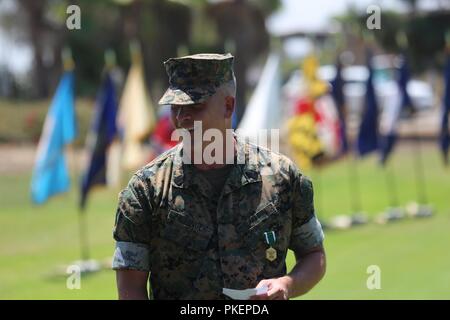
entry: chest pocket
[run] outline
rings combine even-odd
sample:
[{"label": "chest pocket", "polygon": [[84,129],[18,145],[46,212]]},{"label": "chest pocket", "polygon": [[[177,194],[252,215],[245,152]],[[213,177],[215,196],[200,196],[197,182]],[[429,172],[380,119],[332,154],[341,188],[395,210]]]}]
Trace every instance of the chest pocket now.
[{"label": "chest pocket", "polygon": [[265,244],[264,232],[268,232],[273,231],[277,234],[280,230],[279,222],[280,218],[278,211],[273,203],[270,202],[251,216],[242,224],[238,228],[240,233],[244,235],[245,242],[247,247],[253,249],[262,244]]},{"label": "chest pocket", "polygon": [[182,247],[183,247],[198,251],[204,251],[208,246],[210,240],[214,230],[210,227],[196,222],[193,219],[182,212],[178,212],[173,210],[169,210],[166,222],[162,228],[160,234],[161,237],[177,244]]},{"label": "chest pocket", "polygon": [[[286,271],[285,260],[287,249],[287,244],[285,235],[286,231],[285,227],[289,222],[285,216],[282,216],[273,203],[271,202],[248,218],[247,222],[241,226],[244,232],[245,245],[255,263],[260,266],[263,271],[262,278],[270,278],[283,275]],[[266,250],[270,247],[266,242],[264,232],[275,232],[276,240],[272,247],[277,251],[277,258],[270,262],[266,257]]]}]

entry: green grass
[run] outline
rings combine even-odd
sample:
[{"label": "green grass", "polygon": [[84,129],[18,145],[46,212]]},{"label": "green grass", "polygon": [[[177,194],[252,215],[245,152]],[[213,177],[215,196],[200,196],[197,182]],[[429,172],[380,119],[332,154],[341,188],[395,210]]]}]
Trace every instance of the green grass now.
[{"label": "green grass", "polygon": [[[450,242],[450,171],[442,166],[437,150],[433,148],[426,148],[424,155],[426,166],[426,181],[430,203],[436,208],[436,215],[426,219],[409,219],[386,225],[370,224],[344,231],[326,231],[327,274],[320,284],[301,299],[450,299],[450,256],[448,246]],[[30,205],[28,189],[30,174],[18,175],[6,174],[0,175],[0,299],[116,299],[115,272],[107,270],[81,277],[81,290],[70,290],[66,288],[66,277],[51,275],[60,266],[79,259],[79,247],[76,203],[78,194],[75,189],[71,192],[51,199],[45,206],[37,207]],[[320,218],[328,218],[335,215],[351,212],[348,172],[349,163],[341,161],[311,174],[315,184],[316,204]],[[114,219],[118,190],[99,189],[92,192],[87,213],[92,257],[102,260],[112,256],[114,244],[111,236]],[[360,183],[361,200],[365,211],[372,217],[388,206],[388,193],[385,187],[385,172],[377,166],[374,156],[357,163]],[[389,169],[395,173],[399,191],[399,201],[402,205],[416,198],[414,167],[411,157],[412,149],[406,146],[394,155]],[[366,286],[367,268],[370,264],[381,267],[381,290],[368,290]],[[289,269],[293,264],[293,257],[289,254],[288,261]]]}]

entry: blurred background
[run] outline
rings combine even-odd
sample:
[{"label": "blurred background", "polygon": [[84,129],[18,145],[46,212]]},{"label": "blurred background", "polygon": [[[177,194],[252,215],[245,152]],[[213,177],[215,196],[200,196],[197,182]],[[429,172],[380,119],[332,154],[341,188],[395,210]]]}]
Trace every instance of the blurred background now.
[{"label": "blurred background", "polygon": [[[448,166],[450,94],[450,2],[443,0],[338,0],[332,1],[320,0],[172,0],[0,0],[0,299],[116,299],[115,275],[110,266],[114,245],[112,234],[118,194],[135,171],[175,144],[170,138],[173,129],[168,117],[169,107],[158,107],[157,102],[167,88],[167,78],[163,64],[169,57],[208,52],[233,54],[237,93],[233,127],[252,139],[265,129],[279,129],[279,150],[290,156],[314,182],[316,213],[325,229],[328,270],[322,282],[302,299],[450,299],[450,259],[447,246],[450,240],[450,174]],[[288,253],[288,269],[294,265],[293,255]]]}]

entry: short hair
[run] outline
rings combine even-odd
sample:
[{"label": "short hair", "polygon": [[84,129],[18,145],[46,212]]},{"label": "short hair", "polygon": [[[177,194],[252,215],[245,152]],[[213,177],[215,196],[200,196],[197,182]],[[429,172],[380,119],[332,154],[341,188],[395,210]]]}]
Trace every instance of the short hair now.
[{"label": "short hair", "polygon": [[215,93],[210,97],[209,96],[208,103],[210,103],[217,104],[217,103],[221,104],[224,99],[229,96],[233,97],[234,99],[236,96],[236,81],[234,76],[232,80],[227,82],[218,87]]},{"label": "short hair", "polygon": [[217,93],[221,93],[224,97],[231,96],[234,98],[236,97],[236,80],[234,76],[233,75],[233,80],[230,81],[225,83],[218,88]]}]

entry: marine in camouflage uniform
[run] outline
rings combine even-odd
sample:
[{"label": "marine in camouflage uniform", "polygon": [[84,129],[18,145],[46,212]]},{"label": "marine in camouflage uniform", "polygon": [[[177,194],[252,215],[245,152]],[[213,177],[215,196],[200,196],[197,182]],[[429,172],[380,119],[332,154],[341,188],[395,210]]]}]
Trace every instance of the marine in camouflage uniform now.
[{"label": "marine in camouflage uniform", "polygon": [[[183,143],[178,144],[135,173],[127,186],[120,194],[114,230],[116,245],[112,269],[126,269],[150,272],[150,297],[156,299],[225,299],[222,288],[243,289],[255,287],[261,280],[279,277],[287,274],[285,261],[288,248],[297,253],[305,252],[322,244],[323,232],[314,212],[312,183],[287,157],[247,142],[241,136],[234,136],[236,141],[236,157],[218,197],[211,197],[212,183],[199,174],[194,165],[183,163]],[[173,82],[160,103],[198,102],[201,95],[196,88],[201,87],[193,78],[184,83],[194,91],[184,89],[180,91],[172,90],[180,85]],[[231,68],[231,55],[221,56],[217,60],[210,56],[203,55],[200,62],[218,62],[219,66],[213,66],[212,77],[219,77],[213,88],[229,80],[232,74],[226,74]],[[180,68],[173,67],[170,60],[166,64],[170,79],[188,78],[198,65],[198,61],[189,58],[180,62],[190,71],[178,73]],[[267,259],[266,252],[269,246],[264,235],[269,232],[275,234],[275,242],[271,245],[276,251],[276,258],[272,260]]]}]

